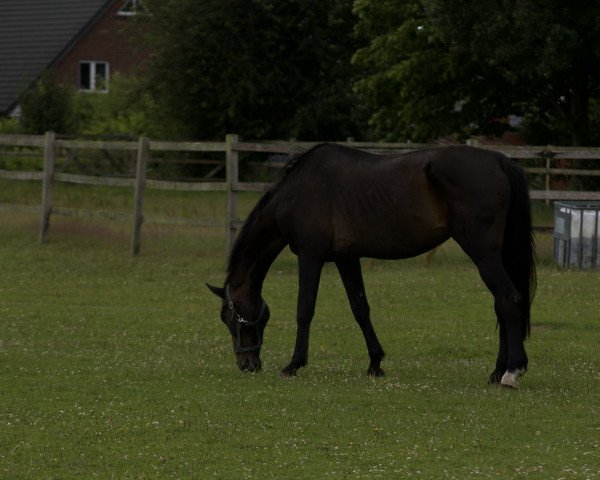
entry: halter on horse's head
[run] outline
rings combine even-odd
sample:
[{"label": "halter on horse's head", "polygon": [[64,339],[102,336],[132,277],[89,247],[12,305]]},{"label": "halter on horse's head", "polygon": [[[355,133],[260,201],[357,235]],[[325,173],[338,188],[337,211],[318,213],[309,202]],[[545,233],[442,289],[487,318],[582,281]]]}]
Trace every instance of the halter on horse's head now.
[{"label": "halter on horse's head", "polygon": [[237,309],[232,294],[230,285],[226,284],[224,288],[219,288],[208,285],[209,289],[223,300],[223,304],[221,312],[221,319],[227,326],[232,336],[234,353],[236,354],[238,366],[243,371],[256,371],[261,370],[260,351],[263,340],[264,329],[269,319],[270,313],[267,305],[265,301],[261,299],[261,306],[258,314],[253,320],[252,315],[252,309],[248,309],[245,305],[240,308],[246,307],[249,313],[244,315],[240,313],[238,305]]}]

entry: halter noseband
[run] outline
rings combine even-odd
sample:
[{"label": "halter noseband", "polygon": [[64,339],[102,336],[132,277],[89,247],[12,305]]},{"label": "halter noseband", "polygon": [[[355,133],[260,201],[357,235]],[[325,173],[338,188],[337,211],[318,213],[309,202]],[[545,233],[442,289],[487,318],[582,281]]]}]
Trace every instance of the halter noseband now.
[{"label": "halter noseband", "polygon": [[[262,321],[267,308],[267,303],[263,300],[260,312],[257,320],[251,321],[238,314],[235,308],[232,298],[229,284],[227,284],[225,290],[227,304],[232,313],[232,318],[234,319],[236,326],[236,335],[234,352],[238,353],[258,351],[263,343],[263,333],[264,325]],[[246,347],[241,347],[241,329],[242,325],[254,326],[257,337],[257,344],[252,346]]]}]

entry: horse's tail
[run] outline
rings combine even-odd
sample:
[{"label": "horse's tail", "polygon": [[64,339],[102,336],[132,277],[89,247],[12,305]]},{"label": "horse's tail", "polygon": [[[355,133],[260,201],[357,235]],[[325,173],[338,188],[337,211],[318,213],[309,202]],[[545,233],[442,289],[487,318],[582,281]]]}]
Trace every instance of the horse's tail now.
[{"label": "horse's tail", "polygon": [[511,188],[510,204],[505,227],[502,256],[504,266],[513,284],[522,298],[523,334],[524,339],[530,334],[531,326],[530,311],[537,284],[535,264],[536,260],[529,191],[525,173],[523,169],[515,162],[507,158],[503,161],[503,168],[509,179]]}]

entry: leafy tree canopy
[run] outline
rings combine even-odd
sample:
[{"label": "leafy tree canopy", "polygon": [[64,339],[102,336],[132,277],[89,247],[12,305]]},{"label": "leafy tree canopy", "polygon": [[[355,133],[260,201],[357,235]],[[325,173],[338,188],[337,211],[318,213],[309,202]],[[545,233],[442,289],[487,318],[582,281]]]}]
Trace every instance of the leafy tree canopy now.
[{"label": "leafy tree canopy", "polygon": [[594,140],[591,125],[597,117],[597,101],[600,95],[600,3],[583,0],[502,0],[355,0],[354,9],[359,18],[357,29],[368,39],[368,44],[359,50],[354,57],[355,63],[365,68],[367,73],[356,85],[356,89],[372,112],[371,123],[376,135],[384,138],[424,140],[447,134],[497,133],[508,125],[499,121],[511,114],[525,116],[525,133],[537,142],[587,144]]},{"label": "leafy tree canopy", "polygon": [[150,0],[151,43],[156,54],[150,73],[153,88],[165,111],[185,127],[181,134],[198,138],[221,138],[226,133],[236,132],[251,138],[284,138],[292,136],[307,139],[338,138],[349,135],[357,135],[357,111],[354,107],[352,88],[354,71],[350,59],[357,46],[353,34],[352,0]]}]

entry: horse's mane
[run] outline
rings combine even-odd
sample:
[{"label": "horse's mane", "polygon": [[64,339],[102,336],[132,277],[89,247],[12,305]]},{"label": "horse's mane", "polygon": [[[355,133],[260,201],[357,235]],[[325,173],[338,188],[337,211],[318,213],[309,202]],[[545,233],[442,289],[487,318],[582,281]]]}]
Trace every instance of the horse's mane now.
[{"label": "horse's mane", "polygon": [[321,145],[316,145],[311,148],[303,152],[291,154],[287,158],[285,164],[278,173],[274,182],[260,199],[251,212],[244,223],[240,232],[235,241],[228,258],[227,269],[227,276],[226,283],[229,282],[236,259],[239,257],[242,247],[248,235],[249,230],[254,223],[260,216],[264,208],[269,202],[284,181],[292,171],[295,171],[300,162],[304,158],[315,149]]}]

